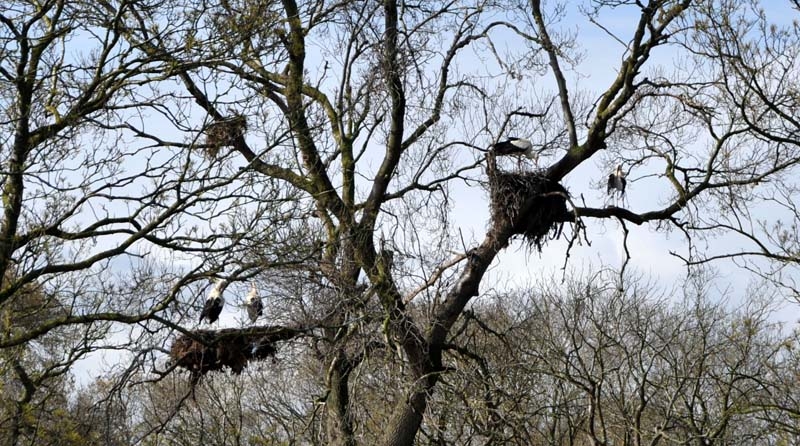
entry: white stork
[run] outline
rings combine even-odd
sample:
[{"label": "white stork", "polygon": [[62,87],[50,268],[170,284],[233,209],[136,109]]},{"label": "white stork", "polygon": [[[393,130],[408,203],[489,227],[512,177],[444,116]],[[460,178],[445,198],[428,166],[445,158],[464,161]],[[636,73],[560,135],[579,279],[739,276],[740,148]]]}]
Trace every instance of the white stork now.
[{"label": "white stork", "polygon": [[248,316],[252,324],[256,321],[258,317],[263,315],[263,305],[262,301],[258,295],[255,283],[253,283],[247,295],[245,304]]},{"label": "white stork", "polygon": [[222,297],[222,293],[227,284],[227,281],[223,279],[217,279],[215,285],[210,292],[207,298],[200,316],[200,323],[205,318],[211,324],[218,320],[220,314],[225,302],[224,298]]},{"label": "white stork", "polygon": [[624,196],[627,182],[624,174],[622,170],[622,165],[618,165],[614,173],[610,174],[608,178],[607,189],[607,194],[612,195],[618,192],[620,196]]},{"label": "white stork", "polygon": [[530,140],[516,137],[512,137],[504,141],[496,143],[491,147],[496,155],[522,155],[530,159],[535,161],[538,155],[533,149],[533,145]]}]

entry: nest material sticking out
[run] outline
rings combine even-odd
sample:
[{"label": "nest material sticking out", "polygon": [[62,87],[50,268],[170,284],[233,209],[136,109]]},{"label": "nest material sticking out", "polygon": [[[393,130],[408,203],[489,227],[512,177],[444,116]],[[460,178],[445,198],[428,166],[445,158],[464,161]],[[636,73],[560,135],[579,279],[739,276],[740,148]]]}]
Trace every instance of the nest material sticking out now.
[{"label": "nest material sticking out", "polygon": [[253,327],[241,329],[234,328],[217,330],[198,330],[191,332],[191,335],[184,334],[175,340],[170,350],[171,363],[178,367],[190,370],[194,382],[207,373],[227,367],[237,374],[241,373],[249,361],[265,359],[276,353],[275,342],[290,339],[302,333],[302,329],[283,327],[271,327]]},{"label": "nest material sticking out", "polygon": [[[567,195],[566,189],[557,182],[549,179],[540,172],[527,172],[513,173],[494,170],[489,175],[489,183],[491,199],[491,213],[494,224],[508,225],[512,227],[513,233],[522,235],[529,244],[535,246],[540,251],[549,233],[553,232],[553,238],[557,238],[561,233],[564,217],[567,213],[566,201]],[[528,207],[523,209],[527,201]],[[528,202],[529,197],[533,199]]]},{"label": "nest material sticking out", "polygon": [[246,117],[242,115],[233,115],[233,116],[213,122],[207,126],[204,130],[206,138],[205,152],[209,158],[215,159],[221,147],[231,146],[237,138],[243,135],[247,128],[247,124]]}]

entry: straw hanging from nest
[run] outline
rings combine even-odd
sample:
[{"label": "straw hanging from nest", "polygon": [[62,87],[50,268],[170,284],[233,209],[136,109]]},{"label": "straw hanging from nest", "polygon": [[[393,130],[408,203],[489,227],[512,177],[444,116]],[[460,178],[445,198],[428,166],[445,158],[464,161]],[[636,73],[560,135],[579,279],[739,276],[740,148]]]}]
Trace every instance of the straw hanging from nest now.
[{"label": "straw hanging from nest", "polygon": [[494,155],[487,157],[492,220],[494,224],[511,226],[513,233],[522,235],[528,244],[534,246],[540,251],[548,235],[552,230],[554,239],[559,236],[567,210],[566,203],[568,192],[561,184],[546,177],[542,171],[510,173],[497,170]]}]

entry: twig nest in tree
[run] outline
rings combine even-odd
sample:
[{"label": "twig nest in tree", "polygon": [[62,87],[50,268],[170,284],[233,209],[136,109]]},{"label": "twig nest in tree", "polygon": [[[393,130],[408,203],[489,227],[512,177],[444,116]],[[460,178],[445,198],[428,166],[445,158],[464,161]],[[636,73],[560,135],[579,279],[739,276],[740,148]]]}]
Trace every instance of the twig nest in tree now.
[{"label": "twig nest in tree", "polygon": [[290,339],[303,333],[304,329],[276,326],[250,327],[242,329],[235,328],[216,330],[196,330],[188,334],[184,334],[177,338],[171,346],[170,353],[171,363],[187,370],[192,374],[192,381],[196,382],[202,376],[211,371],[220,370],[226,367],[236,374],[240,373],[250,361],[263,359],[272,356],[276,353],[275,342]]},{"label": "twig nest in tree", "polygon": [[491,201],[491,212],[493,224],[510,226],[514,234],[522,235],[528,244],[534,246],[540,251],[549,234],[555,239],[560,236],[564,219],[568,212],[566,205],[568,193],[561,184],[546,177],[541,171],[513,173],[500,171],[493,166],[489,171],[489,185]]},{"label": "twig nest in tree", "polygon": [[233,145],[236,139],[244,134],[247,129],[247,121],[245,116],[237,114],[211,123],[204,129],[206,139],[204,149],[208,157],[212,159],[216,158],[221,147],[229,146]]}]

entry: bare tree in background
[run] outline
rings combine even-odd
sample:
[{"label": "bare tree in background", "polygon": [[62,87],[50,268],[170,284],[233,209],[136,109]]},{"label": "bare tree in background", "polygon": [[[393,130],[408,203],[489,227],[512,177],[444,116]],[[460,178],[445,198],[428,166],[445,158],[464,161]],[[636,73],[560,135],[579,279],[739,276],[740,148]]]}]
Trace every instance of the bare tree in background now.
[{"label": "bare tree in background", "polygon": [[[62,326],[38,337],[33,341],[11,348],[0,350],[0,386],[4,395],[0,409],[0,437],[7,445],[28,444],[65,444],[64,439],[69,437],[80,438],[77,418],[70,417],[70,402],[73,379],[70,373],[76,362],[93,349],[96,344],[108,336],[108,324],[91,324]],[[47,321],[66,316],[66,309],[56,306],[56,302],[45,298],[40,289],[28,284],[16,293],[25,298],[13,300],[14,306],[8,305],[0,315],[3,333],[14,333]]]},{"label": "bare tree in background", "polygon": [[443,379],[447,384],[434,399],[436,418],[423,428],[429,444],[619,444],[623,445],[739,443],[760,444],[787,441],[797,435],[798,423],[780,401],[786,396],[795,394],[797,333],[786,333],[781,325],[770,321],[775,310],[763,292],[770,287],[753,287],[747,295],[751,301],[738,308],[709,301],[710,274],[700,274],[663,297],[655,294],[653,283],[626,277],[624,294],[609,270],[556,288],[545,284],[518,296],[497,296],[502,305],[481,307],[466,317],[447,356],[455,371]]}]

